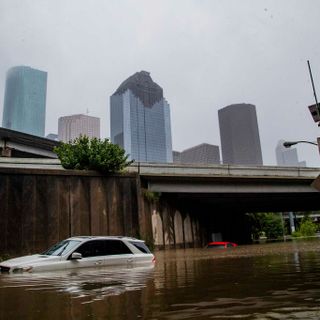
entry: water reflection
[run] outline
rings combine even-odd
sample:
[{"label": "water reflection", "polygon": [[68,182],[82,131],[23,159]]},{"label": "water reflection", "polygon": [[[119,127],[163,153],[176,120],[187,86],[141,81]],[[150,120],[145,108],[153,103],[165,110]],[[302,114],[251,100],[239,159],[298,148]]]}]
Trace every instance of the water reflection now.
[{"label": "water reflection", "polygon": [[285,243],[238,247],[223,251],[200,249],[196,250],[192,249],[157,253],[156,268],[86,269],[68,272],[29,274],[0,275],[0,319],[137,319],[285,319],[320,319],[320,241],[312,242]]},{"label": "water reflection", "polygon": [[[262,319],[320,319],[320,309],[319,305],[320,297],[320,269],[319,240],[318,242],[277,244],[262,246],[243,247],[238,250],[211,253],[187,251],[176,253],[176,260],[170,258],[170,253],[163,253],[164,258],[162,268],[158,267],[157,272],[164,275],[165,279],[158,277],[162,282],[156,284],[157,288],[167,293],[162,295],[165,299],[164,304],[168,306],[166,311],[153,313],[157,319],[221,319],[225,318]],[[175,293],[174,297],[168,293],[172,289]],[[263,249],[268,254],[263,256]],[[193,259],[188,259],[189,255]]]},{"label": "water reflection", "polygon": [[110,268],[81,269],[70,271],[62,271],[52,272],[34,273],[6,274],[2,275],[0,289],[21,289],[25,288],[26,291],[48,291],[72,294],[72,298],[84,298],[81,303],[89,303],[108,296],[120,295],[126,291],[140,290],[145,287],[148,280],[153,278],[152,274],[155,266],[145,266],[147,267],[116,268],[118,269]]}]

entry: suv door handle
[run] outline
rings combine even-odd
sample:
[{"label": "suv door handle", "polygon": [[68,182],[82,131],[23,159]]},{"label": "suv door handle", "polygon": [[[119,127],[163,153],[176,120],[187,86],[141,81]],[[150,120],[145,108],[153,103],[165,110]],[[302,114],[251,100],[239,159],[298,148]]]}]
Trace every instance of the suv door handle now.
[{"label": "suv door handle", "polygon": [[127,259],[128,264],[129,263],[132,263],[133,262],[133,258],[131,258]]}]

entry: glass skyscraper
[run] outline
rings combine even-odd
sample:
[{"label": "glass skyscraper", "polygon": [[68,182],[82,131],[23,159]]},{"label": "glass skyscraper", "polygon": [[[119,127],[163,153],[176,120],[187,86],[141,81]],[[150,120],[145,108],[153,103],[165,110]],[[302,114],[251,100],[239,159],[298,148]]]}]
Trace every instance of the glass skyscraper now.
[{"label": "glass skyscraper", "polygon": [[120,86],[110,98],[110,115],[111,141],[123,147],[131,159],[142,162],[153,162],[164,163],[173,161],[172,152],[171,124],[170,119],[170,109],[169,105],[163,96],[163,89],[151,79],[149,72],[143,71],[136,73],[123,82]]},{"label": "glass skyscraper", "polygon": [[25,66],[19,66],[11,68],[7,73],[4,103],[4,107],[2,127],[38,136],[44,136],[45,132],[46,93],[47,83],[47,73],[43,71],[38,70]]}]

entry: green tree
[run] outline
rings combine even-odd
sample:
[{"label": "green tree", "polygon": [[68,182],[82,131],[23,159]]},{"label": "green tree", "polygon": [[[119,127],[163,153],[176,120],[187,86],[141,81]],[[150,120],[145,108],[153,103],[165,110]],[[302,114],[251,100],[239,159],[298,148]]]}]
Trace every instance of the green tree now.
[{"label": "green tree", "polygon": [[264,213],[247,213],[246,215],[248,219],[250,225],[252,237],[254,240],[258,240],[262,234],[263,232],[263,222],[266,214]]},{"label": "green tree", "polygon": [[258,240],[260,236],[264,233],[268,239],[275,239],[283,235],[283,226],[281,217],[276,213],[250,213],[246,215],[249,219],[249,222],[251,227],[251,231],[253,239]]},{"label": "green tree", "polygon": [[107,139],[102,140],[97,138],[90,139],[86,136],[81,136],[68,143],[61,142],[59,146],[54,148],[54,151],[60,160],[63,167],[67,169],[90,170],[96,170],[105,173],[112,173],[121,171],[132,163],[134,161],[128,161],[128,155],[125,155],[125,151],[120,146],[113,144]]},{"label": "green tree", "polygon": [[267,238],[270,239],[275,239],[279,237],[283,236],[283,227],[281,217],[276,213],[267,213],[263,222],[263,230],[265,233]]}]

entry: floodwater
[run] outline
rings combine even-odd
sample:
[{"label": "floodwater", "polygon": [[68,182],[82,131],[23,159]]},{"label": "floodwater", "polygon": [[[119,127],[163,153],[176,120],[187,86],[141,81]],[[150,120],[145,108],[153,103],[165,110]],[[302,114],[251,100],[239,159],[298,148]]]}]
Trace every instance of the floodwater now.
[{"label": "floodwater", "polygon": [[47,320],[52,319],[67,320],[96,319],[166,319],[170,320],[193,319],[320,319],[320,240],[244,246],[228,249],[193,249],[156,252],[157,261],[154,268],[145,268],[87,269],[65,272],[29,274],[0,274],[0,320],[35,319]]}]

